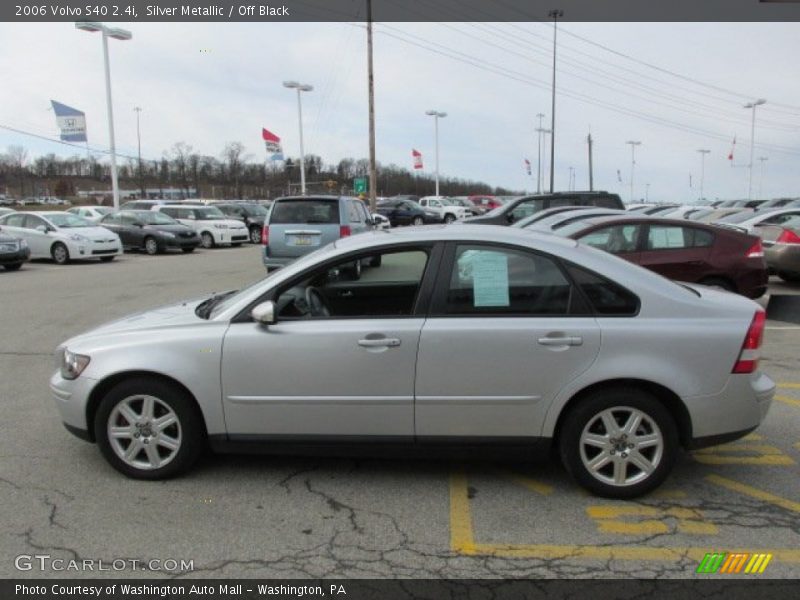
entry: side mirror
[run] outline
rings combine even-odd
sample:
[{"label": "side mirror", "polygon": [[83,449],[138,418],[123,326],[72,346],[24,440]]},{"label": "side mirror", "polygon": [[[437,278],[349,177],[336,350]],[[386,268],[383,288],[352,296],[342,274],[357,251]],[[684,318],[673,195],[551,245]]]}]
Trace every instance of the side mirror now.
[{"label": "side mirror", "polygon": [[143,228],[144,226],[145,225],[141,222],[135,222],[134,221],[133,226],[139,228]]},{"label": "side mirror", "polygon": [[40,225],[36,227],[35,230],[45,234],[48,233],[49,229],[46,225]]},{"label": "side mirror", "polygon": [[265,325],[273,324],[276,322],[275,315],[275,307],[274,302],[270,301],[261,303],[254,307],[251,312],[251,318],[258,323]]}]

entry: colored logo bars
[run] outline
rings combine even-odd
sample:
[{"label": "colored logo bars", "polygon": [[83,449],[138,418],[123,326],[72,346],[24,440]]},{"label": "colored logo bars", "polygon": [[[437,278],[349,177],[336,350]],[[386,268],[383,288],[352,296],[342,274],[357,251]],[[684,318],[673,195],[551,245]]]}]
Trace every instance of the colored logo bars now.
[{"label": "colored logo bars", "polygon": [[757,554],[745,553],[707,553],[697,568],[696,573],[701,574],[762,574],[773,557],[773,554],[755,553]]}]

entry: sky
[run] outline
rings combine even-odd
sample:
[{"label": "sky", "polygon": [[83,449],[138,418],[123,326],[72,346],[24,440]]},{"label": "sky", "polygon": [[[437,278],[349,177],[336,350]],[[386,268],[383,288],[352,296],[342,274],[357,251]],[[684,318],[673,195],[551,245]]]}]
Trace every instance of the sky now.
[{"label": "sky", "polygon": [[[700,197],[701,153],[705,148],[704,196],[711,199],[748,197],[752,111],[742,105],[760,97],[768,101],[757,109],[752,197],[800,196],[797,174],[800,163],[800,85],[796,61],[800,53],[800,23],[559,23],[556,113],[555,190],[570,189],[570,168],[574,169],[574,189],[588,189],[588,132],[594,140],[594,188],[619,193],[623,199],[688,202]],[[253,161],[266,159],[260,131],[263,126],[280,136],[287,156],[300,155],[296,93],[281,86],[286,79],[315,85],[313,92],[302,94],[305,153],[319,154],[327,164],[368,155],[366,32],[362,25],[342,23],[119,23],[133,33],[132,41],[109,40],[117,151],[136,156],[136,114],[132,108],[141,106],[142,157],[159,160],[175,142],[185,142],[202,154],[219,156],[226,142],[241,141]],[[434,123],[425,110],[447,111],[440,123],[440,170],[443,175],[476,180],[521,191],[536,190],[538,113],[551,127],[552,23],[380,23],[375,26],[376,143],[379,162],[411,168],[411,148],[422,151],[427,173],[434,168]],[[72,23],[0,24],[0,124],[51,138],[59,137],[49,100],[53,99],[86,112],[90,146],[108,148],[108,131],[100,36],[76,30]],[[24,145],[33,157],[52,152],[66,157],[84,151],[0,129],[0,153],[9,145]],[[626,141],[639,141],[631,195],[631,147]],[[526,175],[523,160],[533,163],[533,176]],[[727,160],[735,136],[734,161]]]}]

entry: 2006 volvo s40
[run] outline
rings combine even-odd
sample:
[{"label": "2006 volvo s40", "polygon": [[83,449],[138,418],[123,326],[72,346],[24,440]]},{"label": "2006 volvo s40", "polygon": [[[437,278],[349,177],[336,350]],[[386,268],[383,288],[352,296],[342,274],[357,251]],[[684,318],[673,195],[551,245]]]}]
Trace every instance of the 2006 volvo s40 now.
[{"label": "2006 volvo s40", "polygon": [[[128,476],[144,479],[166,478],[189,468],[207,443],[217,450],[264,448],[342,449],[347,444],[413,445],[416,452],[449,444],[531,449],[555,445],[572,477],[592,492],[612,497],[633,497],[657,487],[668,475],[678,451],[733,440],[756,428],[767,414],[775,384],[757,369],[765,314],[752,300],[701,286],[679,285],[623,260],[572,241],[525,230],[467,225],[458,228],[434,226],[341,238],[245,289],[130,316],[69,340],[57,349],[58,370],[50,380],[55,402],[69,431],[96,443],[111,465]],[[355,260],[374,265],[354,281],[345,267]]]}]

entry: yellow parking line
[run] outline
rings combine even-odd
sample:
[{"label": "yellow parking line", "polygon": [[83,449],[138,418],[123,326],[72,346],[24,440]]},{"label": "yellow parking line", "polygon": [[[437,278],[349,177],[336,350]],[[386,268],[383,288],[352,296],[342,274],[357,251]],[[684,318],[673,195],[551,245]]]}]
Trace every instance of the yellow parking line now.
[{"label": "yellow parking line", "polygon": [[792,389],[800,389],[800,383],[788,382],[779,382],[778,384],[777,382],[777,387],[781,388]]},{"label": "yellow parking line", "polygon": [[472,526],[472,521],[468,491],[467,478],[464,473],[451,474],[450,483],[450,513],[451,547],[452,551],[470,555],[475,553],[475,547]]},{"label": "yellow parking line", "polygon": [[530,490],[542,495],[550,495],[554,490],[553,486],[545,484],[531,478],[513,473],[508,473],[507,476],[514,481]]},{"label": "yellow parking line", "polygon": [[764,435],[752,433],[742,438],[745,441],[760,441],[764,439]]},{"label": "yellow parking line", "polygon": [[790,405],[800,407],[800,400],[794,399],[787,396],[779,395],[774,395],[774,399],[780,402]]},{"label": "yellow parking line", "polygon": [[736,492],[788,510],[793,512],[800,513],[800,502],[792,501],[751,486],[717,475],[707,475],[705,479],[710,482]]}]

